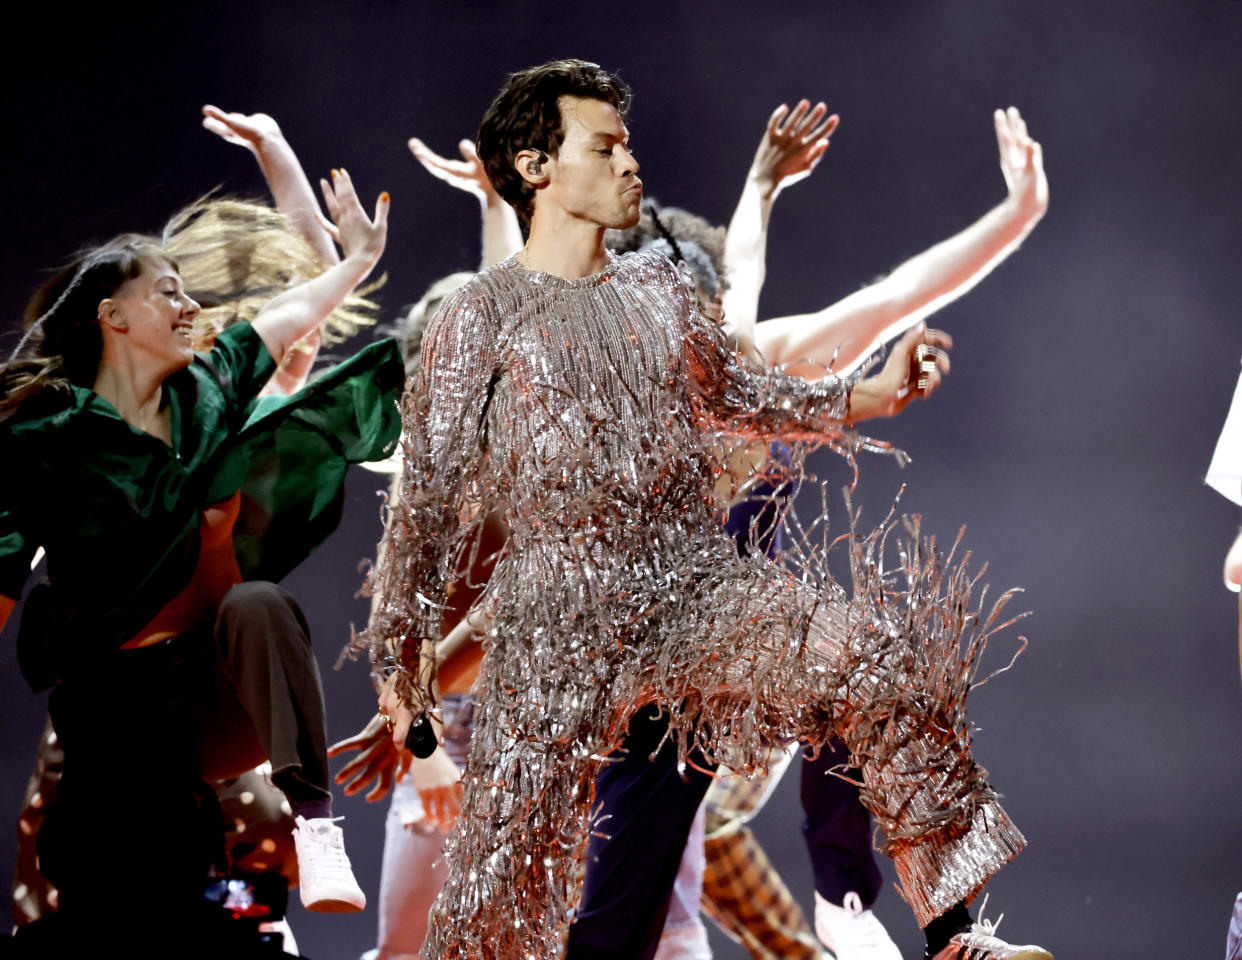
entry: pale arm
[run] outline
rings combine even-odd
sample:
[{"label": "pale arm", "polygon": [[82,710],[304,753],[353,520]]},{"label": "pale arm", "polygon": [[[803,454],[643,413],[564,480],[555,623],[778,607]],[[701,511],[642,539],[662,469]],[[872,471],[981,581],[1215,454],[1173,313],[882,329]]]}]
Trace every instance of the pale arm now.
[{"label": "pale arm", "polygon": [[746,361],[727,340],[719,325],[702,312],[696,299],[677,272],[663,260],[670,277],[670,291],[680,300],[684,311],[686,373],[694,388],[690,397],[705,429],[729,436],[834,444],[842,440],[842,428],[864,419],[894,416],[918,396],[925,396],[937,389],[949,371],[948,351],[953,343],[947,334],[920,326],[907,332],[894,347],[879,373],[862,379],[825,375],[804,379]]},{"label": "pale arm", "polygon": [[322,225],[320,208],[312,187],[296,155],[273,117],[260,113],[249,115],[227,112],[210,104],[202,107],[204,127],[227,142],[247,148],[257,160],[277,206],[326,264],[338,263],[340,259],[329,233]]},{"label": "pale arm", "polygon": [[[331,236],[323,225],[320,207],[300,162],[274,118],[261,112],[251,115],[224,111],[212,105],[202,107],[204,127],[227,142],[248,149],[258,163],[278,208],[326,265],[337,264],[341,260]],[[318,329],[310,332],[288,351],[278,369],[264,388],[263,394],[290,395],[304,386],[316,359],[320,343],[320,333]]]},{"label": "pale arm", "polygon": [[767,231],[773,202],[783,188],[809,176],[828,148],[828,139],[839,124],[838,115],[827,116],[827,107],[821,102],[811,108],[809,101],[801,100],[791,114],[784,103],[771,115],[747,176],[739,201],[728,227],[724,255],[727,286],[723,299],[726,332],[742,344],[753,341],[760,292],[764,283]]},{"label": "pale arm", "polygon": [[[1019,245],[1048,209],[1048,189],[1040,145],[1031,139],[1016,107],[994,113],[1001,167],[1009,192],[1004,200],[971,226],[899,266],[888,276],[817,313],[769,320],[757,327],[754,341],[769,363],[789,363],[791,372],[812,374],[814,369],[827,365],[840,374],[851,370],[889,338],[905,330],[970,290]],[[801,361],[812,362],[803,370],[798,366]]]},{"label": "pale arm", "polygon": [[409,148],[415,157],[430,174],[448,184],[474,196],[480,201],[483,227],[482,244],[482,267],[486,268],[505,259],[522,248],[523,240],[516,213],[496,192],[488,179],[471,141],[462,139],[458,146],[463,159],[459,161],[448,159],[437,154],[418,138],[411,138],[408,142]]},{"label": "pale arm", "polygon": [[279,295],[260,311],[252,323],[278,365],[293,345],[320,325],[369,274],[382,253],[385,244],[389,201],[387,193],[381,194],[376,206],[374,219],[368,218],[359,201],[348,173],[343,169],[333,171],[331,186],[325,180],[321,183],[332,223],[324,221],[325,227],[342,248],[346,257],[318,276]]}]

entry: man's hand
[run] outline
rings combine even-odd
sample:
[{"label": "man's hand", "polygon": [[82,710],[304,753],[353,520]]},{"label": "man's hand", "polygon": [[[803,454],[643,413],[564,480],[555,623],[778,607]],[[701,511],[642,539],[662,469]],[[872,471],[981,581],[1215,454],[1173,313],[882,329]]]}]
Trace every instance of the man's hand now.
[{"label": "man's hand", "polygon": [[422,759],[414,758],[410,763],[408,772],[419,795],[424,811],[423,822],[427,822],[446,833],[451,830],[459,815],[464,791],[459,770],[442,745],[429,757]]},{"label": "man's hand", "polygon": [[1042,148],[1028,133],[1026,124],[1017,108],[1011,106],[1007,111],[995,110],[994,117],[1001,169],[1008,189],[1010,201],[1023,213],[1033,220],[1039,219],[1046,212],[1049,201],[1049,188],[1043,165]]},{"label": "man's hand", "polygon": [[407,759],[410,755],[405,745],[409,731],[414,719],[413,711],[405,704],[396,691],[396,682],[399,674],[394,672],[387,679],[378,697],[379,717],[386,717],[389,725],[391,744]]},{"label": "man's hand", "polygon": [[828,148],[829,138],[839,123],[839,115],[827,116],[827,106],[821,101],[812,108],[808,100],[802,99],[791,112],[785,103],[778,107],[772,114],[751,166],[749,177],[759,185],[762,194],[770,200],[782,189],[810,175]]},{"label": "man's hand", "polygon": [[373,264],[381,257],[385,245],[389,204],[388,193],[381,193],[376,205],[374,219],[368,217],[359,200],[348,172],[342,168],[332,171],[332,183],[321,178],[320,185],[331,222],[323,221],[324,228],[341,248],[346,258]]},{"label": "man's hand", "polygon": [[938,388],[950,369],[948,352],[953,346],[952,338],[945,332],[927,328],[921,324],[897,341],[879,374],[857,382],[851,393],[848,419],[852,422],[870,418],[895,416],[918,396],[928,396]]},{"label": "man's hand", "polygon": [[260,158],[266,143],[285,139],[277,123],[271,116],[261,113],[250,115],[227,112],[212,105],[206,105],[201,109],[204,116],[202,124],[205,129],[218,135],[227,142],[244,147]]},{"label": "man's hand", "polygon": [[465,138],[459,142],[458,147],[463,159],[459,161],[446,158],[432,151],[424,142],[417,138],[410,138],[408,146],[413,155],[430,174],[455,188],[470,193],[489,206],[500,199],[492,187],[473,143]]},{"label": "man's hand", "polygon": [[391,739],[386,724],[377,713],[358,734],[334,744],[327,749],[327,756],[333,757],[355,750],[360,751],[359,756],[342,768],[335,776],[337,784],[344,784],[344,792],[347,796],[357,794],[374,781],[374,785],[366,795],[367,802],[375,802],[387,795],[395,778],[399,777],[399,754]]}]

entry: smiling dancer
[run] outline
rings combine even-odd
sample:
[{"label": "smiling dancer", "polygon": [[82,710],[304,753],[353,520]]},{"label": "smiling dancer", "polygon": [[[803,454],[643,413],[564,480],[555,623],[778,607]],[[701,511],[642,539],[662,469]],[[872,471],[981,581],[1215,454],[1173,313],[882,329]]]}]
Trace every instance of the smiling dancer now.
[{"label": "smiling dancer", "polygon": [[[919,328],[905,335],[876,376],[811,382],[752,369],[730,350],[669,261],[657,253],[612,258],[603,247],[603,231],[635,222],[642,194],[623,119],[629,93],[614,77],[582,61],[560,61],[515,74],[484,117],[478,151],[497,190],[530,222],[530,239],[520,254],[483,273],[447,299],[427,332],[421,374],[403,402],[407,432],[401,494],[373,583],[381,598],[367,636],[385,680],[381,704],[395,720],[395,739],[432,724],[439,611],[482,503],[502,502],[511,540],[478,612],[488,644],[459,827],[449,846],[450,873],[434,912],[426,956],[554,956],[591,805],[590,784],[637,710],[654,701],[667,711],[679,756],[727,751],[744,765],[761,765],[772,743],[840,734],[864,775],[863,797],[880,825],[917,918],[923,926],[973,894],[1024,845],[971,756],[963,700],[994,617],[962,619],[972,582],[962,570],[945,571],[936,551],[912,541],[905,555],[906,587],[883,580],[877,563],[882,537],[853,538],[855,592],[852,600],[825,574],[822,553],[808,548],[798,577],[755,555],[741,557],[718,521],[714,465],[703,430],[857,450],[865,444],[846,424],[895,412],[940,382],[939,338]],[[992,937],[969,945],[958,935],[958,954],[1046,957],[1037,947],[1019,952]],[[616,954],[615,945],[583,944],[582,956]]]},{"label": "smiling dancer", "polygon": [[[372,347],[293,398],[254,399],[296,342],[320,325],[368,274],[383,250],[388,199],[381,199],[374,222],[363,212],[347,175],[338,171],[325,195],[346,258],[270,300],[254,319],[220,332],[209,354],[193,353],[193,328],[201,308],[186,292],[176,261],[157,240],[128,234],[82,254],[43,288],[28,310],[28,334],[3,371],[0,441],[6,463],[26,465],[0,479],[0,620],[8,618],[38,545],[47,548],[51,585],[36,618],[28,602],[22,624],[23,669],[36,686],[52,683],[51,711],[65,755],[65,774],[40,838],[41,866],[59,889],[63,918],[98,922],[91,936],[150,937],[170,928],[192,936],[203,877],[221,842],[200,782],[249,770],[266,757],[297,815],[304,902],[314,910],[360,909],[363,902],[330,815],[321,689],[305,623],[293,599],[263,577],[279,578],[332,523],[330,487],[307,493],[306,479],[281,474],[280,464],[343,461],[315,478],[343,477],[343,462],[375,458],[395,439],[395,418],[386,413],[401,372],[391,344]],[[126,786],[148,783],[143,834],[120,830],[132,804]],[[129,912],[135,902],[147,903],[148,926],[135,927]]]}]

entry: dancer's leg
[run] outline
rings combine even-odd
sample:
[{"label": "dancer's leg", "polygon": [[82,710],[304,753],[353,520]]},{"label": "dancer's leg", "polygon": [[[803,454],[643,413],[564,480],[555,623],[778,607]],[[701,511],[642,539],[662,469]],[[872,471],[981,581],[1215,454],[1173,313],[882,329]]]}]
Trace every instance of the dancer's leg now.
[{"label": "dancer's leg", "polygon": [[[664,923],[673,886],[694,817],[711,781],[711,775],[688,765],[683,772],[678,770],[676,745],[670,740],[651,758],[668,731],[667,722],[655,707],[646,707],[631,718],[622,750],[601,767],[596,783],[596,805],[600,815],[589,843],[582,900],[569,934],[565,960],[649,960],[654,955]],[[701,754],[691,758],[705,765]]]},{"label": "dancer's leg", "polygon": [[[431,960],[509,960],[514,957],[549,960],[560,956],[562,927],[578,880],[578,864],[584,851],[597,760],[576,745],[552,734],[556,721],[534,697],[511,698],[498,682],[475,708],[475,731],[466,768],[461,815],[444,849],[449,871],[433,907],[422,956]],[[488,661],[500,674],[504,657],[492,648]],[[600,739],[605,739],[608,721],[593,711],[588,722],[601,722]]]},{"label": "dancer's leg", "polygon": [[418,954],[426,937],[429,911],[447,875],[447,865],[441,857],[445,837],[441,831],[427,824],[409,823],[421,808],[417,792],[408,779],[395,783],[385,825],[385,836],[380,883],[377,950],[370,955],[377,960],[413,960]]},{"label": "dancer's leg", "polygon": [[873,852],[871,818],[859,799],[859,787],[832,772],[835,767],[848,774],[849,752],[839,740],[833,739],[823,744],[815,758],[803,757],[801,776],[801,801],[805,816],[802,829],[813,871],[815,891],[828,902],[840,905],[848,893],[855,892],[867,909],[875,902],[882,885],[882,877]]},{"label": "dancer's leg", "polygon": [[[412,960],[418,955],[427,934],[429,913],[448,872],[448,864],[444,857],[445,833],[424,819],[423,803],[409,776],[393,784],[390,806],[385,824],[385,837],[380,882],[377,949],[364,954],[364,960]],[[469,753],[473,728],[473,701],[466,695],[448,694],[441,700],[443,742],[449,757],[460,767],[464,767]]]},{"label": "dancer's leg", "polygon": [[708,838],[706,845],[707,869],[704,878],[703,907],[723,931],[743,945],[755,960],[819,960],[822,952],[801,909],[747,826],[742,825]]},{"label": "dancer's leg", "polygon": [[701,805],[693,821],[677,872],[664,925],[655,955],[654,960],[712,960],[712,954],[700,913],[705,866],[705,834],[706,806]]},{"label": "dancer's leg", "polygon": [[293,598],[273,583],[249,582],[232,587],[220,605],[214,629],[217,661],[216,681],[196,712],[202,775],[216,779],[230,771],[229,764],[253,765],[255,747],[271,761],[273,783],[286,794],[294,812],[300,899],[307,909],[318,912],[355,912],[365,907],[365,897],[353,876],[340,829],[332,821],[322,686],[305,619]]},{"label": "dancer's leg", "polygon": [[862,799],[887,838],[885,852],[893,858],[905,895],[921,927],[978,892],[990,876],[1022,849],[1026,842],[1000,807],[981,770],[971,759],[963,705],[970,670],[957,662],[957,636],[943,631],[936,646],[897,630],[877,630],[830,587],[807,620],[805,588],[791,579],[758,584],[747,600],[753,613],[743,629],[733,636],[719,657],[675,666],[689,689],[710,691],[706,711],[718,728],[740,730],[744,743],[787,738],[791,732],[817,743],[838,734],[863,773]]},{"label": "dancer's leg", "polygon": [[705,802],[708,829],[705,846],[707,865],[704,878],[703,908],[726,933],[743,945],[758,960],[819,960],[821,953],[806,917],[778,871],[772,865],[747,824],[757,815],[783,777],[796,747],[774,755],[769,763],[766,777],[721,776],[713,783]]},{"label": "dancer's leg", "polygon": [[[215,637],[219,652],[220,673],[228,682],[215,684],[211,699],[200,707],[200,756],[206,774],[240,760],[239,753],[252,752],[255,743],[272,764],[272,780],[288,797],[297,815],[309,818],[331,816],[331,806],[322,684],[304,617],[293,598],[278,585],[252,581],[233,587],[223,600],[216,621]],[[247,726],[252,736],[247,743]]]}]

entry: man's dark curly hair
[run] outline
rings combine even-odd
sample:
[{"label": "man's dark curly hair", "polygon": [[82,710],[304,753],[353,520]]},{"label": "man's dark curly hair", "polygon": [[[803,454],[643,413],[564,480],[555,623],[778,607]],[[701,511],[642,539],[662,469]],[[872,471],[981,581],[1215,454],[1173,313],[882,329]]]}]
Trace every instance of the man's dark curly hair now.
[{"label": "man's dark curly hair", "polygon": [[543,64],[513,74],[485,114],[479,128],[476,147],[488,177],[498,194],[515,209],[523,222],[528,224],[533,213],[535,190],[515,171],[514,158],[523,149],[533,149],[554,156],[563,142],[564,132],[558,101],[563,96],[597,99],[611,104],[622,118],[626,116],[631,100],[630,90],[624,82],[595,64],[575,59],[564,59]]}]

